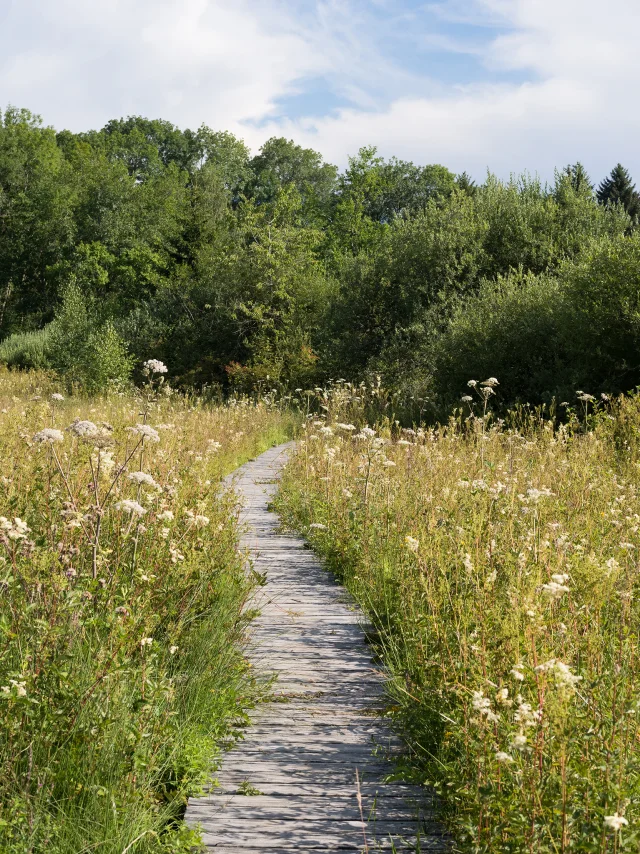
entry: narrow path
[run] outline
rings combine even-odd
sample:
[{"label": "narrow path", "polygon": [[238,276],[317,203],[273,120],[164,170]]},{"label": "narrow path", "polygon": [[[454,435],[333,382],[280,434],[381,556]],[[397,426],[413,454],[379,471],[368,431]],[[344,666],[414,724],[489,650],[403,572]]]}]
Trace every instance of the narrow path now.
[{"label": "narrow path", "polygon": [[[384,675],[373,661],[363,631],[363,615],[298,536],[278,534],[279,517],[267,509],[290,445],[272,449],[237,470],[232,482],[245,503],[242,517],[246,530],[240,543],[251,550],[255,570],[266,576],[266,585],[258,590],[251,604],[262,613],[253,623],[247,653],[257,672],[276,675],[272,702],[257,709],[244,740],[224,756],[218,787],[208,796],[189,800],[186,821],[201,825],[206,846],[222,854],[283,854],[295,851],[361,851],[382,849],[402,851],[423,851],[445,850],[441,830],[432,818],[432,805],[420,788],[383,780],[394,770],[388,757],[399,751],[401,746],[378,711],[385,706]],[[357,771],[362,802],[363,824],[359,805]]]}]

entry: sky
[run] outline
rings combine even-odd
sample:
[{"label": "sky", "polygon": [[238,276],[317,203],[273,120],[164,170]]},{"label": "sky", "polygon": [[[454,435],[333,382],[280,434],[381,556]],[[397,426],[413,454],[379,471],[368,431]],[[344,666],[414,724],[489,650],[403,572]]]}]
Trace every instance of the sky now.
[{"label": "sky", "polygon": [[153,0],[0,0],[0,109],[10,104],[39,113],[46,124],[77,131],[102,127],[109,119],[132,115],[166,119],[183,128],[205,124],[216,130],[228,130],[245,140],[254,152],[270,136],[285,136],[321,152],[326,159],[342,167],[364,145],[376,145],[381,155],[443,165],[482,180],[488,169],[504,178],[525,171],[552,181],[554,169],[580,160],[597,182],[620,160],[640,182],[640,114],[634,97],[640,86],[640,2],[636,0],[477,0]]}]

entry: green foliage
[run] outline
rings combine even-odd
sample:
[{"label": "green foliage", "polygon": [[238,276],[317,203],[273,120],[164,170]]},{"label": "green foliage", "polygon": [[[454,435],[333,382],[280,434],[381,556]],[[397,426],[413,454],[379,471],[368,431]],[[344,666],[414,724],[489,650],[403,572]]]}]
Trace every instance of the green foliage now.
[{"label": "green foliage", "polygon": [[51,325],[40,330],[32,332],[14,333],[0,343],[0,363],[9,367],[39,369],[50,367],[50,361],[49,357],[50,349]]},{"label": "green foliage", "polygon": [[632,220],[636,221],[640,213],[640,197],[627,170],[622,166],[619,162],[611,172],[609,176],[602,181],[597,190],[597,196],[600,203],[607,205],[620,204]]}]

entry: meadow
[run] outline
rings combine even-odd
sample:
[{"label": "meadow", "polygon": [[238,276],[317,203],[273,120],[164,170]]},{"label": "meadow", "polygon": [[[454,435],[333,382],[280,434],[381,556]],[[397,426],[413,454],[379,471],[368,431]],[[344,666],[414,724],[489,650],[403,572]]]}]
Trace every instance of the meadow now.
[{"label": "meadow", "polygon": [[407,741],[407,755],[399,772],[439,791],[443,814],[461,852],[636,852],[640,843],[640,690],[638,686],[640,499],[637,485],[640,456],[640,396],[597,400],[582,391],[560,412],[522,407],[494,417],[492,407],[500,391],[497,378],[471,382],[451,420],[439,427],[403,429],[387,409],[374,424],[370,414],[384,396],[379,386],[339,384],[316,395],[320,418],[310,413],[299,448],[285,471],[278,506],[288,524],[300,530],[364,606],[375,627],[375,641],[390,673],[391,714]]},{"label": "meadow", "polygon": [[68,396],[51,374],[0,372],[0,734],[0,849],[7,854],[30,852],[174,852],[194,850],[198,836],[179,822],[188,796],[207,780],[224,743],[232,739],[258,693],[238,643],[252,614],[241,612],[253,585],[237,546],[237,507],[233,494],[220,489],[221,477],[271,445],[288,439],[291,421],[268,401],[233,400],[217,406],[173,393],[164,381],[165,366],[151,359],[140,390],[91,398]]}]

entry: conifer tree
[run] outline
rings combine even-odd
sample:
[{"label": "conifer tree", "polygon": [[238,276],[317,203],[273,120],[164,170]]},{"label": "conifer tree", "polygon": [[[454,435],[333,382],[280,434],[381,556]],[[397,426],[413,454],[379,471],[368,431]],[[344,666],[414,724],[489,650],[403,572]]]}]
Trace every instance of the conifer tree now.
[{"label": "conifer tree", "polygon": [[597,196],[600,203],[605,205],[620,202],[633,220],[637,220],[640,213],[640,195],[636,190],[629,173],[619,162],[609,176],[602,181],[597,191]]}]

